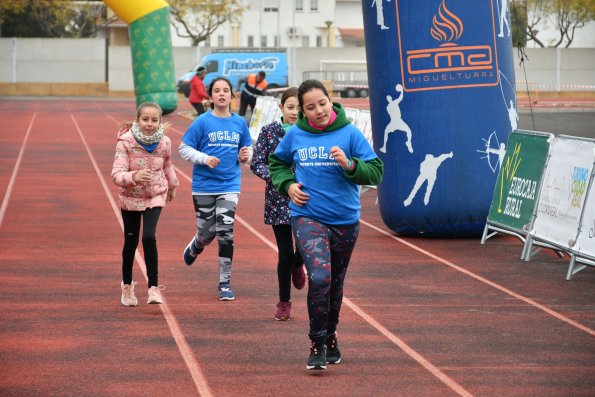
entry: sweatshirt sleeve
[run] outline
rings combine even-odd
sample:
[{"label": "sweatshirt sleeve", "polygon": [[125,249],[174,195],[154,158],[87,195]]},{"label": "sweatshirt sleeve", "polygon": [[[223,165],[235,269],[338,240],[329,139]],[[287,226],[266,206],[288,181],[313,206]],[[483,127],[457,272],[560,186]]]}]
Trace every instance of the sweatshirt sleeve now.
[{"label": "sweatshirt sleeve", "polygon": [[288,193],[288,189],[291,184],[296,182],[295,177],[291,169],[291,164],[283,161],[274,154],[269,156],[269,171],[272,183],[275,188],[280,194],[287,195]]},{"label": "sweatshirt sleeve", "polygon": [[207,153],[201,152],[186,144],[182,142],[179,147],[179,152],[181,157],[185,160],[192,162],[193,164],[204,165],[208,157]]},{"label": "sweatshirt sleeve", "polygon": [[352,157],[351,160],[355,162],[355,166],[353,170],[345,172],[346,177],[358,185],[363,185],[376,186],[382,181],[383,173],[383,162],[377,157],[368,161],[364,161],[356,157]]}]

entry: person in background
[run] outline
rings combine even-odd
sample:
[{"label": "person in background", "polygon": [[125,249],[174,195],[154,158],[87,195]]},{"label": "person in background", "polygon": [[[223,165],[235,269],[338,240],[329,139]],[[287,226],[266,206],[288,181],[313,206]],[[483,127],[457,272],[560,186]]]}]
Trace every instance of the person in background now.
[{"label": "person in background", "polygon": [[[309,319],[310,354],[307,363],[306,369],[325,369],[328,363],[337,364],[342,360],[337,339],[337,329],[343,296],[344,280],[352,253],[359,233],[360,201],[359,185],[376,185],[380,183],[383,175],[383,164],[359,130],[347,118],[342,105],[332,102],[324,85],[319,80],[306,80],[298,87],[298,99],[300,111],[296,125],[290,129],[269,158],[269,170],[272,182],[276,189],[290,197],[291,223],[294,236],[307,269],[309,286],[307,300]],[[291,169],[295,165],[295,175]]]},{"label": "person in background", "polygon": [[278,249],[277,273],[279,289],[279,301],[276,306],[275,320],[282,321],[290,320],[291,302],[291,283],[298,290],[305,286],[306,278],[302,257],[294,246],[290,222],[289,200],[288,196],[279,194],[275,189],[272,184],[268,168],[268,157],[272,154],[287,131],[297,120],[298,109],[297,88],[292,86],[283,92],[279,106],[282,112],[282,117],[280,121],[275,121],[263,127],[256,142],[251,167],[252,172],[266,182],[265,195],[264,222],[272,226]]},{"label": "person in background", "polygon": [[266,75],[265,71],[260,71],[256,74],[251,74],[245,79],[240,80],[239,83],[245,82],[244,87],[241,93],[239,115],[244,116],[249,105],[252,112],[255,108],[257,96],[263,96],[268,85],[265,79]]},{"label": "person in background", "polygon": [[249,163],[252,157],[251,137],[247,124],[243,118],[229,111],[233,94],[231,83],[226,78],[218,77],[210,84],[208,93],[212,100],[212,111],[204,113],[193,121],[182,138],[179,151],[182,158],[193,163],[192,194],[196,220],[196,232],[184,251],[183,259],[187,266],[193,265],[198,255],[217,237],[219,251],[219,301],[233,301],[235,297],[230,285],[234,244],[233,236],[235,215],[240,192],[241,180],[240,163]]},{"label": "person in background", "polygon": [[205,106],[209,101],[210,97],[207,92],[203,81],[206,74],[206,69],[202,66],[197,69],[197,73],[193,77],[190,84],[190,92],[189,101],[196,111],[198,117],[205,112]]},{"label": "person in background", "polygon": [[124,246],[122,252],[122,262],[121,303],[126,306],[136,306],[138,302],[134,292],[135,284],[132,279],[132,275],[135,252],[139,242],[139,235],[142,218],[142,242],[148,279],[148,303],[163,303],[158,282],[158,256],[156,240],[156,228],[163,207],[175,197],[175,188],[180,185],[171,162],[171,141],[164,133],[168,126],[162,123],[162,111],[158,103],[146,102],[138,107],[136,120],[131,123],[125,123],[118,132],[118,140],[111,175],[112,180],[119,188],[118,196],[122,216],[124,232]]}]

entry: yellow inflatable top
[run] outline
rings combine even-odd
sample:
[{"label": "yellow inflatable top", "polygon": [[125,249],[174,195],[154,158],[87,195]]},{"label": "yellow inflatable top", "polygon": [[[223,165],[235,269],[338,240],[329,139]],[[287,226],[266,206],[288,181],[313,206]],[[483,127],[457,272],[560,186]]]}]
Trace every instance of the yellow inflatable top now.
[{"label": "yellow inflatable top", "polygon": [[129,0],[125,1],[119,0],[102,0],[109,7],[123,20],[129,25],[138,19],[156,10],[169,6],[165,0]]}]

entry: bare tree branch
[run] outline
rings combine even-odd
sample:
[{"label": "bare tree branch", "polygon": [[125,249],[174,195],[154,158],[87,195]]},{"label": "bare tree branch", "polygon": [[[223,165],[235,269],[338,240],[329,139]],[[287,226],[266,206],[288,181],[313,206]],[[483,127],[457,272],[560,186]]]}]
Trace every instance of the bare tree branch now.
[{"label": "bare tree branch", "polygon": [[193,47],[197,45],[201,42],[206,40],[223,24],[237,20],[246,8],[242,4],[242,0],[191,0],[187,1],[175,0],[168,0],[170,7],[170,15],[172,19],[172,24],[178,36],[191,39]]}]

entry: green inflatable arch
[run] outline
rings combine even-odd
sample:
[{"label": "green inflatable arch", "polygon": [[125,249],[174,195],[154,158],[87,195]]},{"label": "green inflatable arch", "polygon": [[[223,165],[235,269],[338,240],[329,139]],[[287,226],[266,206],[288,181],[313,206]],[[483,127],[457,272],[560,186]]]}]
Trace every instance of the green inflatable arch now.
[{"label": "green inflatable arch", "polygon": [[175,82],[175,77],[169,19],[169,5],[163,0],[102,0],[109,7],[123,20],[128,24],[131,51],[135,93],[137,106],[144,102],[149,101],[158,103],[166,114],[173,112],[177,106],[177,98]]}]

